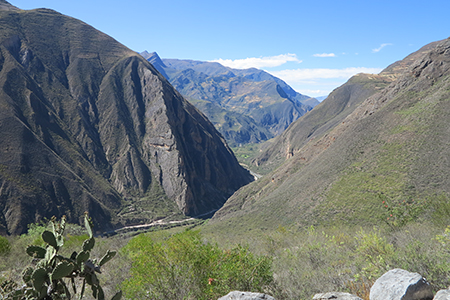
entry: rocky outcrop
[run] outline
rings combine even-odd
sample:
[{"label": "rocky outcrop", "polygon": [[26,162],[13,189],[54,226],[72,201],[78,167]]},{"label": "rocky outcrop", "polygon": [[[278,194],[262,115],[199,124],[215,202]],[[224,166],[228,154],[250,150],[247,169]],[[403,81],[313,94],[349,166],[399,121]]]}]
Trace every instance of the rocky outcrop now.
[{"label": "rocky outcrop", "polygon": [[253,69],[239,70],[226,67],[218,63],[186,60],[166,59],[160,59],[156,53],[145,52],[140,54],[153,64],[157,70],[161,72],[180,93],[188,99],[212,121],[231,146],[236,146],[246,143],[259,143],[280,134],[294,121],[319,103],[316,99],[297,93],[283,81],[261,70]]},{"label": "rocky outcrop", "polygon": [[122,224],[131,225],[146,222],[172,214],[201,215],[218,209],[234,191],[254,178],[239,165],[223,138],[205,116],[185,100],[149,62],[113,39],[82,22],[47,9],[26,11],[13,9],[6,1],[0,1],[0,19],[8,25],[0,28],[0,232],[21,233],[25,231],[28,223],[66,214],[69,222],[77,223],[86,210],[96,223],[96,229],[106,229]]},{"label": "rocky outcrop", "polygon": [[389,271],[376,280],[370,291],[370,300],[429,300],[433,299],[433,292],[429,283],[419,274],[400,269],[394,269]]},{"label": "rocky outcrop", "polygon": [[218,299],[219,300],[275,300],[274,298],[266,294],[261,293],[243,292],[238,291],[234,291]]},{"label": "rocky outcrop", "polygon": [[448,289],[444,289],[446,290],[441,290],[437,292],[433,299],[434,300],[446,300],[450,299],[450,290]]},{"label": "rocky outcrop", "polygon": [[340,292],[329,292],[327,293],[321,293],[314,295],[313,300],[332,300],[330,299],[337,300],[363,300],[359,297],[348,293]]}]

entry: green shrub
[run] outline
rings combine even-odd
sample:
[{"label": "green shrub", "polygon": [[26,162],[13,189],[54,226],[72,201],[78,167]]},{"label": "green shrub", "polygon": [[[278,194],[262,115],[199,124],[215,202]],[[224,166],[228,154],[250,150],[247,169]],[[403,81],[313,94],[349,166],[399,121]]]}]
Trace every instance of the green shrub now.
[{"label": "green shrub", "polygon": [[142,234],[131,240],[124,250],[127,256],[131,258],[132,264],[130,278],[121,284],[126,298],[133,299],[149,298],[154,299],[216,299],[226,294],[232,290],[261,291],[273,281],[271,266],[271,259],[265,256],[255,256],[247,248],[240,246],[224,251],[217,246],[203,241],[198,231],[187,231],[174,235],[166,240],[161,242],[154,241],[147,235]]},{"label": "green shrub", "polygon": [[383,231],[378,229],[332,228],[326,228],[320,231],[312,227],[304,231],[289,231],[285,233],[278,232],[272,233],[267,239],[268,245],[259,245],[258,251],[262,249],[276,257],[273,262],[273,271],[276,275],[274,284],[275,288],[274,295],[277,300],[292,299],[310,299],[314,294],[329,291],[341,291],[355,294],[364,299],[368,299],[370,288],[377,278],[390,269],[399,268],[418,273],[425,277],[435,291],[446,288],[450,285],[450,226],[444,231],[427,224],[409,224],[394,231],[390,229]]},{"label": "green shrub", "polygon": [[3,256],[9,254],[11,249],[11,246],[8,239],[2,236],[0,236],[0,256]]},{"label": "green shrub", "polygon": [[[94,247],[95,243],[95,239],[93,235],[92,224],[86,213],[85,218],[85,227],[88,234],[82,244],[80,252],[73,251],[69,258],[61,255],[60,249],[64,246],[64,232],[66,225],[66,219],[64,215],[60,223],[57,222],[54,216],[50,222],[51,230],[42,230],[36,227],[41,234],[42,241],[39,241],[39,245],[29,245],[26,249],[26,253],[33,258],[32,262],[22,273],[22,279],[25,284],[20,286],[12,280],[4,280],[0,286],[0,295],[2,299],[58,299],[60,300],[72,298],[69,287],[72,287],[73,295],[82,300],[84,294],[86,285],[90,286],[92,291],[92,295],[95,299],[104,300],[105,296],[96,273],[101,273],[100,268],[114,257],[117,252],[108,250],[104,256],[99,260],[91,258],[91,251]],[[122,294],[118,291],[112,300],[120,300]],[[82,282],[81,289],[76,287],[78,281]],[[29,232],[30,236],[34,238],[34,234]]]},{"label": "green shrub", "polygon": [[390,267],[389,262],[393,261],[395,254],[395,250],[393,245],[387,242],[386,238],[382,236],[380,232],[376,230],[368,233],[360,229],[355,238],[356,240],[356,250],[357,258],[356,262],[360,268],[360,272],[355,275],[355,279],[372,282],[389,270]]}]

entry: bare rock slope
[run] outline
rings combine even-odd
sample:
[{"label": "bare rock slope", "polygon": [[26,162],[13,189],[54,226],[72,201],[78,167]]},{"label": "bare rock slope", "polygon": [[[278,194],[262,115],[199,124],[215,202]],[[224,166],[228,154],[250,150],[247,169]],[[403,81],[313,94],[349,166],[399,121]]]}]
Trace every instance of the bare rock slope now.
[{"label": "bare rock slope", "polygon": [[88,211],[102,230],[120,224],[135,224],[179,212],[192,216],[199,215],[219,208],[234,191],[253,180],[250,174],[240,166],[222,137],[204,115],[186,101],[149,62],[108,36],[82,22],[47,9],[27,11],[16,9],[3,0],[0,9],[0,231],[12,233],[23,233],[28,223],[56,215],[67,214],[69,221],[76,223],[84,211]]}]

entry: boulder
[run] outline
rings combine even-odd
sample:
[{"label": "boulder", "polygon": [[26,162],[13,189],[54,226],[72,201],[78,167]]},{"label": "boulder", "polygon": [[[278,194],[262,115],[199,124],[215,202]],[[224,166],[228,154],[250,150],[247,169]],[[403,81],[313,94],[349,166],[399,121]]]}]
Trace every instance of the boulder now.
[{"label": "boulder", "polygon": [[329,292],[327,293],[321,293],[314,295],[313,300],[327,300],[331,299],[336,300],[363,300],[359,297],[348,293],[340,292]]},{"label": "boulder", "polygon": [[437,292],[433,299],[434,300],[449,300],[450,298],[450,289],[444,289],[446,290],[441,290]]},{"label": "boulder", "polygon": [[245,292],[237,291],[233,291],[228,294],[218,299],[219,300],[274,300],[276,299],[266,294],[260,293]]},{"label": "boulder", "polygon": [[430,284],[419,274],[400,269],[394,269],[389,271],[376,280],[370,291],[370,300],[429,300],[433,299],[433,293]]}]

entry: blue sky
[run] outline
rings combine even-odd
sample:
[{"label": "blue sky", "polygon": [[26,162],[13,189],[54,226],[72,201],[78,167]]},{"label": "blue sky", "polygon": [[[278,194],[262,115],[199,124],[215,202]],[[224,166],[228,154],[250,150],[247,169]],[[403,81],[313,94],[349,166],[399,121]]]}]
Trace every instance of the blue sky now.
[{"label": "blue sky", "polygon": [[45,7],[79,19],[110,35],[133,50],[140,52],[146,50],[150,52],[156,51],[162,58],[171,58],[216,61],[235,68],[256,67],[267,71],[284,80],[300,93],[312,96],[325,95],[345,82],[352,75],[360,72],[377,73],[390,64],[403,58],[428,43],[450,37],[450,0],[407,1],[399,0],[313,0],[307,1],[297,0],[259,1],[247,0],[208,1],[202,0],[144,0],[110,1],[100,0],[10,0],[10,3],[22,9]]}]

